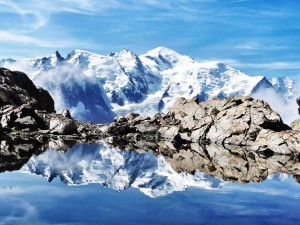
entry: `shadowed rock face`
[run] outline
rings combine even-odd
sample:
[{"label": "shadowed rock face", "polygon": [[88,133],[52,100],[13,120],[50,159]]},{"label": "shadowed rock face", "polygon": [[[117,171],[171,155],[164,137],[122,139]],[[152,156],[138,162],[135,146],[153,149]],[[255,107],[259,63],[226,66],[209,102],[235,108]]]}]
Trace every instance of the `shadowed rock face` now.
[{"label": "shadowed rock face", "polygon": [[4,68],[0,68],[0,107],[7,105],[20,106],[24,104],[31,108],[39,110],[44,110],[48,112],[54,112],[54,101],[48,92],[41,88],[37,88],[33,83],[27,76],[27,75],[21,72],[15,71],[11,71]]}]

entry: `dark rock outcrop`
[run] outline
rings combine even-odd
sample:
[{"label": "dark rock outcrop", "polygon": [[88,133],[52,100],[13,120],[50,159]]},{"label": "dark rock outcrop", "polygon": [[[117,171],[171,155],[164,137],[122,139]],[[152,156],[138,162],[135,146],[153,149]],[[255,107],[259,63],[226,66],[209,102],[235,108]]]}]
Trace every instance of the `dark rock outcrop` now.
[{"label": "dark rock outcrop", "polygon": [[4,68],[0,68],[0,107],[10,105],[17,106],[26,105],[31,108],[39,110],[44,110],[48,112],[54,112],[54,101],[48,92],[41,88],[37,88],[33,83],[28,77],[27,75],[21,72],[15,71],[11,71]]},{"label": "dark rock outcrop", "polygon": [[2,107],[0,111],[1,121],[1,127],[4,128],[12,128],[16,130],[20,130],[27,129],[30,131],[37,130],[38,128],[42,129],[45,128],[45,124],[43,120],[39,117],[34,109],[29,106],[24,104],[25,105],[17,106],[13,106],[11,105]]}]

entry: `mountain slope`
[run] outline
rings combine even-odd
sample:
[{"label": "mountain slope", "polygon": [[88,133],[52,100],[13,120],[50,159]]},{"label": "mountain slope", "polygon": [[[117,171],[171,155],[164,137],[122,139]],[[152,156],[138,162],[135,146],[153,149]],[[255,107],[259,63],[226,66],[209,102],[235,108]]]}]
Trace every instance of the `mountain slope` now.
[{"label": "mountain slope", "polygon": [[74,50],[64,59],[57,51],[48,57],[39,59],[17,60],[9,59],[0,61],[0,66],[23,71],[28,74],[35,84],[43,87],[48,90],[55,100],[57,110],[59,111],[63,108],[70,108],[77,118],[99,122],[110,122],[115,115],[121,115],[131,111],[148,115],[152,115],[158,111],[166,110],[179,97],[191,98],[196,97],[201,101],[217,97],[222,98],[235,95],[252,95],[262,89],[272,89],[280,98],[289,97],[293,92],[293,86],[288,82],[271,82],[262,76],[252,77],[221,62],[214,62],[200,63],[187,56],[181,55],[170,49],[159,47],[139,56],[128,50],[106,55],[101,55],[82,50]]},{"label": "mountain slope", "polygon": [[285,77],[279,77],[275,78],[271,78],[269,79],[270,83],[279,91],[277,92],[281,93],[286,99],[290,98],[296,94],[296,86],[295,82],[290,79],[291,78]]}]

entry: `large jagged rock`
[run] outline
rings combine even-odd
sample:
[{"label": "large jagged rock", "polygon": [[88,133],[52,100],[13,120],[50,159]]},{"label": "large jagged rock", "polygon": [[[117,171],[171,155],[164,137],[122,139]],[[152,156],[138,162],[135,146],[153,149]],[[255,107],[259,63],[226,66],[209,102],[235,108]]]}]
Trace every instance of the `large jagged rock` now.
[{"label": "large jagged rock", "polygon": [[46,113],[51,113],[55,112],[54,107],[54,101],[48,92],[41,88],[37,88],[29,78],[24,73],[16,71],[11,71],[4,68],[0,68],[0,107],[1,127],[2,129],[25,130],[31,131],[41,129],[45,129],[46,127],[45,121],[37,114],[37,111],[42,111]]},{"label": "large jagged rock", "polygon": [[250,97],[235,96],[227,99],[215,99],[199,104],[196,99],[189,100],[182,98],[178,99],[168,113],[176,120],[179,121],[179,132],[186,133],[184,136],[190,137],[193,142],[207,142],[207,141],[219,144],[252,145],[255,141],[260,131],[266,129],[278,132],[279,131],[289,130],[290,128],[282,122],[282,120],[278,113],[272,110],[266,102]]},{"label": "large jagged rock", "polygon": [[27,75],[21,72],[15,71],[11,71],[4,68],[0,68],[0,107],[8,105],[19,106],[23,105],[27,105],[28,107],[40,110],[44,110],[48,112],[54,112],[54,101],[48,92],[41,88],[37,88],[33,83],[28,77]]},{"label": "large jagged rock", "polygon": [[300,118],[295,120],[291,123],[291,128],[294,130],[300,130]]}]

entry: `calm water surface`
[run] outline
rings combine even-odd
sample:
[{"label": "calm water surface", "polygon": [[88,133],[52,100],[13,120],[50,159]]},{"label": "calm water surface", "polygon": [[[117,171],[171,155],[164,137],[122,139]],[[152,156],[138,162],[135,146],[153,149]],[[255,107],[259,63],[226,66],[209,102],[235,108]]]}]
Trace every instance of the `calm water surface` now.
[{"label": "calm water surface", "polygon": [[242,184],[225,182],[221,179],[210,176],[197,170],[194,175],[175,172],[165,158],[161,156],[156,157],[151,153],[142,153],[131,151],[120,151],[106,145],[78,145],[64,153],[50,149],[38,156],[33,156],[19,171],[0,173],[0,224],[300,224],[300,186],[291,175],[277,173],[260,183],[254,183]]}]

